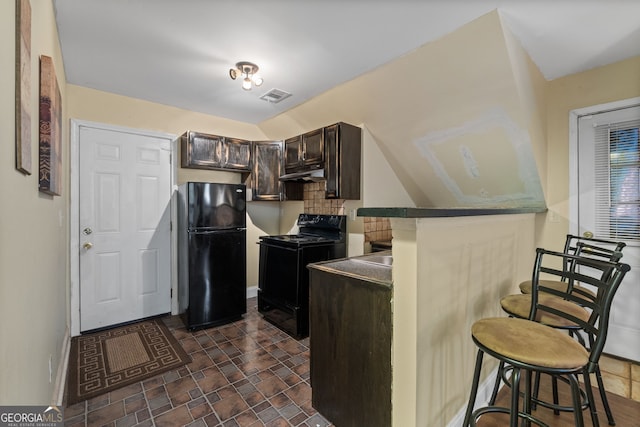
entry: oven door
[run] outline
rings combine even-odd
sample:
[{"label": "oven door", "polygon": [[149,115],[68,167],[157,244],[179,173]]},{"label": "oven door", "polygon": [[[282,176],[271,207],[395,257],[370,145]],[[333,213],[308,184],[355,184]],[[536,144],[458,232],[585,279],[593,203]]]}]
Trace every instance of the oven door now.
[{"label": "oven door", "polygon": [[288,247],[261,241],[260,246],[259,275],[259,285],[260,293],[271,301],[280,305],[284,305],[288,308],[293,309],[299,305],[298,285],[299,285],[301,262],[300,258],[301,250],[296,247]]}]

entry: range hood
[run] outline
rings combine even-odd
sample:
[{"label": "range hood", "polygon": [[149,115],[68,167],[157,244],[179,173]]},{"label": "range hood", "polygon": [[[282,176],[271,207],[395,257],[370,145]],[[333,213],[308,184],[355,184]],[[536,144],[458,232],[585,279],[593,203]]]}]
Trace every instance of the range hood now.
[{"label": "range hood", "polygon": [[326,180],[325,176],[324,169],[313,169],[315,170],[310,170],[282,175],[279,179],[281,181],[294,181],[313,182],[322,181]]}]

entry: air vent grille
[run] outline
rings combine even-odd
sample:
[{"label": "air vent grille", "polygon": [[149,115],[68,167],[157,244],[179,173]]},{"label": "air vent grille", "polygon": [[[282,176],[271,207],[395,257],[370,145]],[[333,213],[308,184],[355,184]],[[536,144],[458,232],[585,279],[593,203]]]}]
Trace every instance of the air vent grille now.
[{"label": "air vent grille", "polygon": [[278,103],[292,95],[291,94],[287,92],[277,89],[271,89],[266,93],[261,96],[260,95],[260,99],[267,101],[271,103]]}]

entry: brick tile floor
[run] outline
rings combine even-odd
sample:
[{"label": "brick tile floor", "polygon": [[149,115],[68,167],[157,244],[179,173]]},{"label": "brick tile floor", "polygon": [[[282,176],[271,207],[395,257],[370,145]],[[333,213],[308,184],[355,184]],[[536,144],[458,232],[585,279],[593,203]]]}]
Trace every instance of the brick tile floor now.
[{"label": "brick tile floor", "polygon": [[332,425],[311,406],[311,390],[309,382],[309,338],[298,341],[262,319],[257,311],[256,299],[248,299],[247,312],[243,320],[218,327],[191,332],[187,331],[177,316],[162,319],[192,359],[189,365],[65,408],[65,426],[101,426],[120,427],[143,426],[185,426],[195,427],[218,426],[233,427],[280,426],[323,427]]}]

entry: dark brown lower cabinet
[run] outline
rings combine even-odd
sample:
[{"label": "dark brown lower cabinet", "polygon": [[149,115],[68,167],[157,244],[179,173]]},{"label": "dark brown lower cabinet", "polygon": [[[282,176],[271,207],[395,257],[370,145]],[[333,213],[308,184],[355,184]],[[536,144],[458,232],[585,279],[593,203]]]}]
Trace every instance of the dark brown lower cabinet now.
[{"label": "dark brown lower cabinet", "polygon": [[391,356],[392,324],[391,301],[392,291],[390,287],[310,267],[310,357],[312,400],[312,406],[337,427],[391,426]]}]

